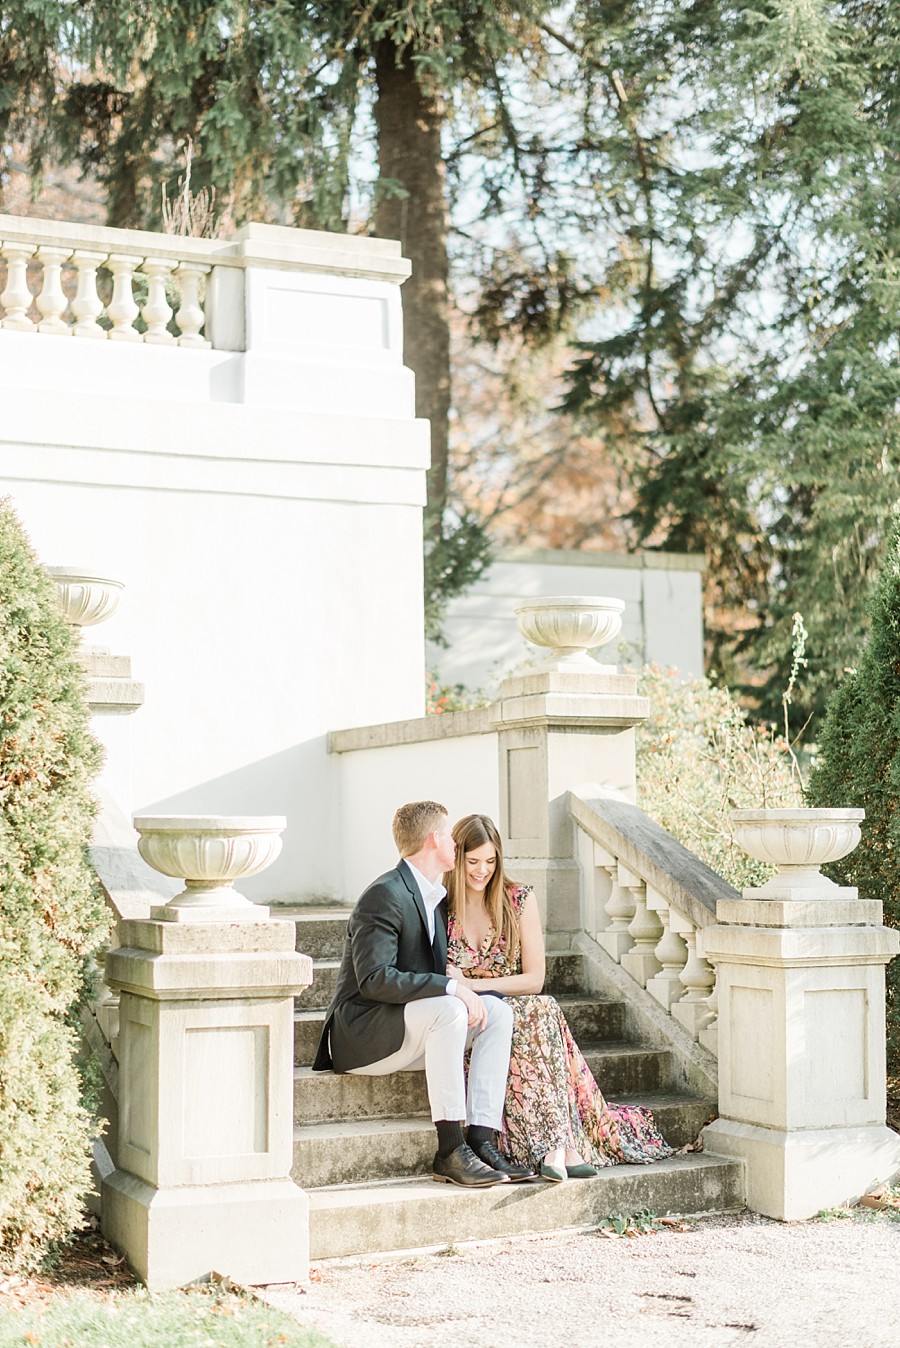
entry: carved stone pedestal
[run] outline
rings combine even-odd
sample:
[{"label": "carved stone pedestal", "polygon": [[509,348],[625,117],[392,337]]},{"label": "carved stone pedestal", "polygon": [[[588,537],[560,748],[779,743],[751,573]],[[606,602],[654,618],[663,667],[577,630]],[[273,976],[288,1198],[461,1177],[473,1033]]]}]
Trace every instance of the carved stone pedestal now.
[{"label": "carved stone pedestal", "polygon": [[185,923],[153,920],[121,923],[122,946],[106,956],[106,981],[120,996],[120,1100],[118,1166],[102,1184],[102,1225],[105,1236],[126,1254],[132,1267],[152,1291],[181,1286],[216,1272],[246,1284],[304,1280],[308,1267],[308,1199],[290,1179],[292,1152],[293,996],[311,981],[311,959],[294,951],[294,925],[282,921]]},{"label": "carved stone pedestal", "polygon": [[881,926],[881,904],[856,900],[856,890],[840,890],[825,879],[818,888],[807,881],[800,901],[757,899],[759,891],[745,890],[743,899],[718,902],[719,925],[703,930],[705,955],[718,969],[719,1119],[703,1131],[705,1150],[747,1161],[748,1205],[760,1213],[787,1221],[808,1218],[825,1208],[851,1201],[900,1170],[900,1137],[885,1126],[884,966],[900,949],[900,934]]},{"label": "carved stone pedestal", "polygon": [[[612,671],[540,670],[505,680],[501,686],[497,720],[499,734],[501,819],[510,872],[536,888],[549,941],[558,945],[582,926],[580,868],[575,855],[573,827],[567,804],[567,791],[575,785],[590,784],[633,801],[635,789],[634,726],[648,714],[649,702],[636,694],[636,679]],[[628,922],[635,911],[631,902]],[[627,949],[634,938],[627,936]]]}]

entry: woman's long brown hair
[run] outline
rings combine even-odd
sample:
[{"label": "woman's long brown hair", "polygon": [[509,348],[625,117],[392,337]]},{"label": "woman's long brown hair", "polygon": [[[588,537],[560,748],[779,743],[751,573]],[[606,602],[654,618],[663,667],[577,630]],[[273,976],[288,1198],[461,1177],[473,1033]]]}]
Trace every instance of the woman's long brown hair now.
[{"label": "woman's long brown hair", "polygon": [[472,814],[462,818],[453,826],[452,833],[457,848],[454,869],[446,873],[444,879],[447,888],[449,913],[462,923],[464,919],[466,890],[465,855],[486,844],[492,845],[496,853],[496,868],[485,890],[484,901],[497,937],[497,945],[502,941],[505,945],[510,962],[514,963],[519,953],[519,919],[511,898],[512,883],[504,871],[501,840],[497,829],[490,817],[480,814]]}]

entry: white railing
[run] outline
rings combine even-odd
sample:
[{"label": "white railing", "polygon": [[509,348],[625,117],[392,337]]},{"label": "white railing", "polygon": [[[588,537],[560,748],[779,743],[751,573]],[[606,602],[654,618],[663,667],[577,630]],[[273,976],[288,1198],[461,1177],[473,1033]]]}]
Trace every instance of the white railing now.
[{"label": "white railing", "polygon": [[397,242],[249,223],[228,238],[198,238],[5,215],[0,215],[0,328],[4,331],[197,349],[244,350],[246,338],[242,273],[249,268],[402,282],[410,271]]},{"label": "white railing", "polygon": [[586,932],[697,1041],[717,1056],[716,972],[703,955],[703,930],[716,923],[716,901],[739,898],[738,892],[635,806],[612,798],[592,799],[570,792],[569,799],[585,886],[584,923]]},{"label": "white railing", "polygon": [[[211,345],[203,334],[206,319],[202,287],[213,265],[230,265],[220,254],[229,246],[220,240],[198,239],[0,215],[0,255],[5,263],[5,284],[0,295],[0,327],[9,331],[205,349]],[[135,277],[140,277],[138,299],[135,295]]]}]

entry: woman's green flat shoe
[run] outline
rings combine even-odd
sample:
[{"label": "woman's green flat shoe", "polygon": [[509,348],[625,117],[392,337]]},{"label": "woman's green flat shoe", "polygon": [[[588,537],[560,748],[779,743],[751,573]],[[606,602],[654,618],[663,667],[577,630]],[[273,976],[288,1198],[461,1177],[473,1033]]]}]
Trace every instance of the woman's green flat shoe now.
[{"label": "woman's green flat shoe", "polygon": [[560,1168],[542,1162],[539,1171],[541,1177],[547,1181],[553,1183],[559,1183],[564,1181],[567,1177],[566,1171]]},{"label": "woman's green flat shoe", "polygon": [[595,1177],[599,1173],[597,1168],[587,1163],[581,1162],[581,1163],[566,1166],[566,1173],[569,1178],[578,1179]]}]

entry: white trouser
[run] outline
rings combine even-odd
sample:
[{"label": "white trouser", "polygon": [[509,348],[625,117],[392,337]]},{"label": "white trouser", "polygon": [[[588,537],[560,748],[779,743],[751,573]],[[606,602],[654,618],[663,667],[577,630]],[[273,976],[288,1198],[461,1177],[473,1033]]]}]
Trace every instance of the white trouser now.
[{"label": "white trouser", "polygon": [[[470,1124],[496,1129],[501,1126],[506,1089],[513,1019],[512,1010],[508,1003],[492,996],[483,999],[488,1015],[485,1027],[468,1030],[466,1006],[453,994],[411,1001],[404,1006],[405,1035],[400,1049],[383,1060],[351,1070],[354,1075],[382,1075],[403,1070],[419,1070],[424,1066],[432,1120],[465,1120]],[[470,1045],[472,1050],[468,1078],[468,1098],[467,1102],[463,1062],[465,1051]]]}]

